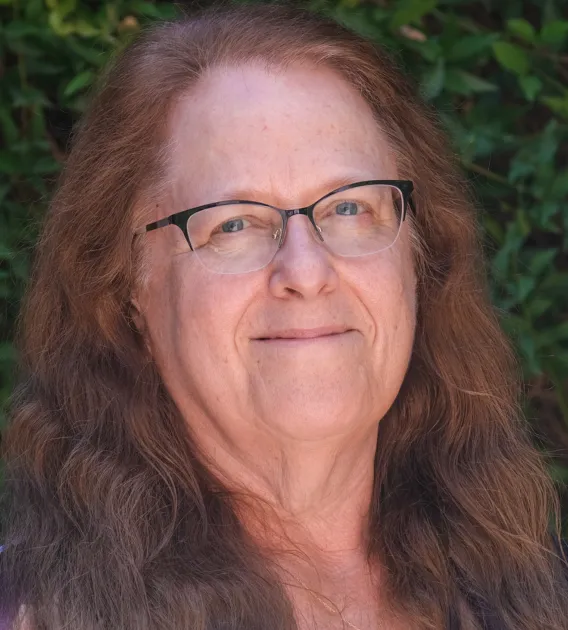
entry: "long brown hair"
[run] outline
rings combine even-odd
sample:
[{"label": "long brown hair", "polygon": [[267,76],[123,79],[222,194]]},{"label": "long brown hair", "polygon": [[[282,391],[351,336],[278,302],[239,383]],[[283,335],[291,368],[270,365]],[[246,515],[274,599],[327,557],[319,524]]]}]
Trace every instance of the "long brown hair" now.
[{"label": "long brown hair", "polygon": [[411,364],[399,397],[380,424],[368,554],[387,568],[388,600],[417,628],[440,630],[461,610],[462,627],[483,628],[484,610],[507,630],[559,630],[568,628],[568,604],[561,588],[562,570],[549,524],[559,527],[558,498],[517,406],[518,382],[514,360],[487,297],[474,211],[465,186],[433,115],[419,102],[412,87],[382,50],[333,22],[284,5],[218,9],[149,28],[121,54],[103,78],[76,133],[65,169],[49,210],[21,319],[21,382],[15,394],[11,422],[5,436],[4,553],[0,554],[6,604],[27,604],[33,629],[124,630],[212,629],[243,630],[293,630],[297,624],[283,588],[239,523],[231,496],[201,464],[185,428],[132,322],[130,300],[142,260],[131,244],[135,216],[165,192],[166,124],[171,106],[209,67],[258,60],[280,67],[301,61],[334,68],[365,97],[396,153],[400,177],[414,180],[416,215],[419,321]]}]

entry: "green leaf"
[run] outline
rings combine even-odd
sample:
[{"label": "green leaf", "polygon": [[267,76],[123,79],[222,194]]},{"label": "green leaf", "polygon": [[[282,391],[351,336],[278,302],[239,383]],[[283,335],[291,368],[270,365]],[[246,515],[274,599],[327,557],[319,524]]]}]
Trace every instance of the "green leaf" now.
[{"label": "green leaf", "polygon": [[529,334],[523,334],[518,339],[518,344],[524,358],[525,368],[529,375],[538,375],[542,373],[542,367],[537,354],[537,350],[534,337]]},{"label": "green leaf", "polygon": [[556,326],[550,328],[545,332],[539,334],[539,347],[553,347],[562,342],[568,342],[568,322],[564,322]]},{"label": "green leaf", "polygon": [[49,174],[59,172],[61,166],[55,159],[50,156],[44,156],[35,161],[33,165],[33,172],[37,174]]},{"label": "green leaf", "polygon": [[74,28],[76,33],[82,37],[88,38],[89,37],[93,37],[99,35],[100,29],[96,27],[88,22],[84,20],[77,20],[74,24]]},{"label": "green leaf", "polygon": [[22,38],[31,35],[36,35],[40,30],[37,25],[26,22],[19,20],[12,20],[5,25],[3,29],[6,36],[10,38]]},{"label": "green leaf", "polygon": [[558,170],[557,176],[554,179],[548,191],[552,199],[557,199],[563,202],[568,196],[568,169]]},{"label": "green leaf", "polygon": [[[131,4],[131,10],[137,14],[156,19],[171,19],[175,17],[177,13],[177,9],[175,4],[170,2],[163,2],[155,4],[146,1],[136,0]],[[361,14],[361,11],[353,11],[353,2],[350,2],[339,8],[346,8],[353,14]],[[360,2],[355,2],[355,4],[360,4]]]},{"label": "green leaf", "polygon": [[15,253],[12,250],[1,244],[0,245],[0,260],[10,260],[14,257]]},{"label": "green leaf", "polygon": [[554,463],[550,463],[548,467],[548,471],[554,482],[561,484],[568,484],[568,466],[564,466],[560,464]]},{"label": "green leaf", "polygon": [[540,250],[531,257],[529,267],[533,277],[538,277],[550,266],[558,253],[558,248],[551,248]]},{"label": "green leaf", "polygon": [[526,311],[529,316],[534,320],[538,319],[542,315],[550,311],[550,310],[554,305],[554,301],[551,299],[537,297],[527,303],[526,307]]},{"label": "green leaf", "polygon": [[47,99],[45,93],[38,89],[30,86],[26,86],[19,88],[15,88],[11,90],[12,104],[13,108],[24,107],[37,106],[41,107],[50,105],[50,103]]},{"label": "green leaf", "polygon": [[15,361],[16,357],[16,351],[11,343],[4,342],[0,344],[0,362],[11,362]]},{"label": "green leaf", "polygon": [[491,33],[492,34],[474,35],[467,35],[458,39],[446,52],[445,56],[448,61],[461,61],[478,55],[485,51],[489,51],[492,43],[499,37],[497,34]]},{"label": "green leaf", "polygon": [[503,228],[499,221],[494,218],[488,214],[486,214],[483,219],[483,224],[486,232],[498,243],[502,243],[504,237],[504,233]]},{"label": "green leaf", "polygon": [[519,76],[518,81],[521,88],[525,97],[528,101],[533,102],[542,89],[543,85],[540,79],[533,75],[525,75],[523,76]]},{"label": "green leaf", "polygon": [[465,95],[469,95],[473,93],[479,93],[496,91],[498,89],[496,85],[465,71],[451,69],[446,72],[445,87],[450,91]]},{"label": "green leaf", "polygon": [[9,151],[5,150],[0,150],[0,173],[2,173],[10,175],[20,173],[24,170],[21,158]]},{"label": "green leaf", "polygon": [[493,50],[495,58],[503,68],[519,75],[527,74],[530,68],[530,60],[528,54],[524,49],[517,45],[501,41],[493,43]]},{"label": "green leaf", "polygon": [[132,7],[135,12],[139,14],[147,16],[153,18],[160,19],[161,15],[159,8],[155,4],[145,1],[138,1],[133,3]]},{"label": "green leaf", "polygon": [[534,27],[526,20],[521,18],[519,19],[511,19],[507,21],[507,30],[514,35],[528,42],[533,43],[536,38],[536,33]]},{"label": "green leaf", "polygon": [[426,100],[431,100],[440,94],[444,85],[445,75],[445,63],[443,59],[439,59],[437,63],[427,72],[424,75],[422,80],[421,89],[423,95]]},{"label": "green leaf", "polygon": [[564,273],[553,270],[550,274],[545,277],[541,283],[540,287],[542,291],[546,291],[551,294],[566,295],[566,288],[568,285],[568,272]]},{"label": "green leaf", "polygon": [[424,58],[424,59],[430,63],[435,63],[443,54],[442,49],[438,42],[432,40],[428,40],[421,42],[411,40],[407,38],[401,38],[401,43],[408,49]]},{"label": "green leaf", "polygon": [[85,87],[91,84],[94,78],[94,73],[89,70],[80,73],[73,78],[67,85],[63,93],[65,97],[69,97],[75,94]]},{"label": "green leaf", "polygon": [[568,119],[568,96],[564,97],[544,97],[539,100],[552,110],[552,111],[561,116]]},{"label": "green leaf", "polygon": [[[548,355],[546,359],[545,368],[549,374],[555,374],[557,382],[568,378],[568,353],[560,353],[553,355]],[[568,422],[568,412],[565,416],[566,422]]]},{"label": "green leaf", "polygon": [[526,238],[530,234],[531,230],[531,225],[528,219],[525,210],[522,208],[518,208],[516,216],[517,224],[520,229],[520,233]]},{"label": "green leaf", "polygon": [[531,276],[522,276],[518,278],[516,288],[516,296],[519,303],[524,302],[528,296],[533,290],[535,288],[536,282],[535,278]]},{"label": "green leaf", "polygon": [[77,38],[70,37],[65,41],[71,53],[80,59],[82,59],[97,67],[102,66],[106,60],[106,56],[100,47],[96,47],[91,44],[87,45],[77,40]]},{"label": "green leaf", "polygon": [[39,47],[29,43],[27,39],[9,38],[7,37],[5,40],[7,48],[18,55],[28,58],[37,58],[43,56],[44,52]]},{"label": "green leaf", "polygon": [[61,74],[66,72],[65,66],[61,64],[56,64],[46,61],[35,59],[27,59],[27,70],[29,75],[46,75]]},{"label": "green leaf", "polygon": [[46,3],[49,9],[51,9],[56,12],[60,15],[62,19],[68,15],[76,10],[77,6],[77,0],[46,0]]},{"label": "green leaf", "polygon": [[2,203],[10,189],[10,185],[9,184],[5,184],[1,185],[0,183],[0,204]]},{"label": "green leaf", "polygon": [[45,7],[44,0],[27,0],[25,4],[25,19],[31,21],[35,21],[40,22],[44,15]]},{"label": "green leaf", "polygon": [[61,37],[65,37],[75,32],[75,25],[70,22],[65,22],[65,18],[68,12],[59,10],[55,10],[50,12],[48,18],[48,23],[55,33]]},{"label": "green leaf", "polygon": [[391,28],[397,29],[404,25],[412,23],[416,23],[425,15],[431,12],[438,5],[438,0],[401,0],[391,19]]},{"label": "green leaf", "polygon": [[564,20],[554,20],[547,23],[542,27],[539,38],[540,42],[546,45],[557,47],[561,47],[568,37],[568,21]]},{"label": "green leaf", "polygon": [[337,7],[332,15],[333,18],[348,28],[369,39],[376,39],[382,37],[384,33],[383,29],[379,29],[375,23],[359,11],[348,10],[340,7]]},{"label": "green leaf", "polygon": [[4,142],[9,145],[16,142],[19,136],[19,131],[9,110],[4,107],[0,107],[0,125]]}]

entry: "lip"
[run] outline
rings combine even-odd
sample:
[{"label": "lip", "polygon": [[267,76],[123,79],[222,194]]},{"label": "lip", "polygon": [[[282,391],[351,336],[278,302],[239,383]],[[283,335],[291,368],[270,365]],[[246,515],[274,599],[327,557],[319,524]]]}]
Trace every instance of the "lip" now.
[{"label": "lip", "polygon": [[267,341],[265,342],[276,341],[309,340],[323,338],[338,336],[353,330],[347,327],[329,326],[314,328],[294,328],[275,331],[254,339],[256,341]]}]

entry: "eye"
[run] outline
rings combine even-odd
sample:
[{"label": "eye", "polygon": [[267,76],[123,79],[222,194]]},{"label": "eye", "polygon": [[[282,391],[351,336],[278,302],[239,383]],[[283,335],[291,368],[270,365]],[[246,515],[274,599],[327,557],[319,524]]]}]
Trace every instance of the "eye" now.
[{"label": "eye", "polygon": [[223,223],[221,227],[222,232],[228,233],[232,233],[236,232],[241,231],[245,228],[245,221],[241,218],[235,218],[230,220]]},{"label": "eye", "polygon": [[335,212],[336,210],[336,214],[343,216],[353,216],[357,214],[359,210],[359,205],[355,202],[349,201],[345,201],[336,205]]}]

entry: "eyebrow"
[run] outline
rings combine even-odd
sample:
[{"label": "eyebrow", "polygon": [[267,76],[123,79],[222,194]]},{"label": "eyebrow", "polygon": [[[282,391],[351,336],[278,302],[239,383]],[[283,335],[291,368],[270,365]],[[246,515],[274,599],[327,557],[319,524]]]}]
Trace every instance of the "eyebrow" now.
[{"label": "eyebrow", "polygon": [[[367,180],[380,179],[374,174],[366,172],[358,172],[329,179],[322,184],[312,188],[306,196],[310,198],[314,201],[321,198],[328,193],[345,185]],[[212,203],[218,201],[241,200],[259,201],[267,203],[268,191],[253,187],[245,188],[231,188],[217,195]],[[391,177],[386,177],[383,179],[394,179]]]}]

